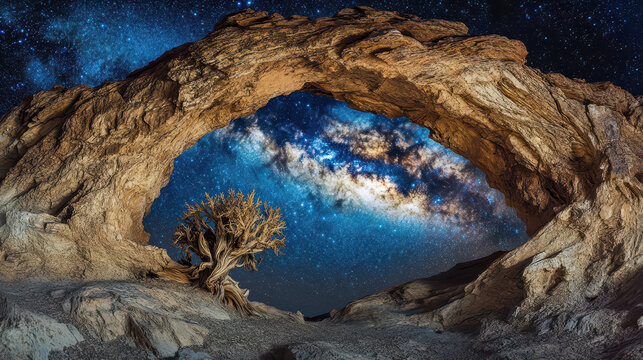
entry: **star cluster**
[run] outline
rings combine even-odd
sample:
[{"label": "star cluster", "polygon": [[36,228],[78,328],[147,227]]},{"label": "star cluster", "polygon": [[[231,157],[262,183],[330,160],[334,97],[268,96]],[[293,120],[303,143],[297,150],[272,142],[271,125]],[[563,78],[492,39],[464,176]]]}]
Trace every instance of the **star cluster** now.
[{"label": "star cluster", "polygon": [[[406,121],[357,112],[332,99],[298,93],[274,99],[254,116],[237,120],[227,127],[208,135],[176,160],[174,173],[143,223],[155,244],[167,247],[174,257],[169,238],[185,203],[200,200],[204,192],[217,193],[232,188],[248,191],[255,188],[262,199],[282,208],[288,226],[286,255],[266,258],[258,273],[237,272],[232,275],[251,291],[251,298],[312,315],[342,306],[345,302],[401,282],[429,275],[461,261],[481,256],[498,249],[511,249],[525,240],[524,226],[504,204],[503,196],[486,185],[483,174],[464,159],[426,138],[429,132]],[[361,5],[410,13],[426,18],[439,18],[464,22],[473,34],[496,33],[523,41],[530,52],[527,65],[593,81],[608,80],[636,94],[641,94],[642,12],[639,0],[591,1],[430,0],[426,1],[385,0],[371,1],[265,1],[261,0],[229,1],[113,1],[0,1],[0,113],[6,112],[30,94],[58,84],[69,86],[84,84],[95,86],[106,80],[118,80],[175,46],[204,37],[223,15],[250,7],[286,15],[331,16],[342,8]]]}]

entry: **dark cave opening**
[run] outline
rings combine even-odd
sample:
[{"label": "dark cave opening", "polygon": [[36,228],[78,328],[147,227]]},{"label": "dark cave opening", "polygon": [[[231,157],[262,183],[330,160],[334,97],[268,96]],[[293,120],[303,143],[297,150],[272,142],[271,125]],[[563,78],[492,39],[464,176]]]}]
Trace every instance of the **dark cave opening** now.
[{"label": "dark cave opening", "polygon": [[255,190],[259,198],[282,210],[286,224],[286,246],[281,257],[266,253],[257,273],[236,268],[230,276],[250,291],[250,300],[263,302],[288,311],[300,311],[310,317],[340,308],[348,302],[398,284],[444,271],[457,263],[482,257],[499,250],[511,250],[527,240],[524,224],[505,203],[503,194],[487,186],[483,173],[465,159],[428,138],[429,130],[401,118],[392,119],[351,109],[344,102],[301,92],[275,98],[253,115],[235,120],[228,126],[210,133],[176,159],[170,182],[162,190],[144,221],[145,230],[151,234],[150,244],[165,248],[173,259],[178,260],[179,253],[172,244],[173,231],[186,204],[202,200],[206,192],[214,195],[232,189],[248,192]]}]

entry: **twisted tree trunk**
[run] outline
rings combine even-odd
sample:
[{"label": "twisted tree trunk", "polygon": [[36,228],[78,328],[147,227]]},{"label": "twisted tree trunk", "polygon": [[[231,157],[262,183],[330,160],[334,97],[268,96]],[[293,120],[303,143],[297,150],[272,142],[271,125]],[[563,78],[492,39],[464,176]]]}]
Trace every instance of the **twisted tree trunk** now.
[{"label": "twisted tree trunk", "polygon": [[[240,288],[237,282],[230,278],[229,272],[235,268],[244,267],[248,270],[256,271],[261,259],[257,259],[255,255],[267,249],[273,249],[276,255],[284,245],[283,231],[285,224],[281,219],[280,210],[271,208],[263,202],[254,200],[254,191],[246,197],[241,193],[230,190],[228,196],[221,194],[213,199],[206,193],[206,201],[189,206],[181,219],[184,222],[175,229],[174,242],[182,251],[184,256],[181,262],[187,265],[181,266],[172,266],[158,273],[163,277],[174,279],[183,277],[180,281],[195,283],[213,293],[220,302],[225,302],[244,313],[251,314],[254,310],[247,298],[249,292]],[[192,252],[198,255],[201,261],[198,265],[190,266],[192,259]]]}]

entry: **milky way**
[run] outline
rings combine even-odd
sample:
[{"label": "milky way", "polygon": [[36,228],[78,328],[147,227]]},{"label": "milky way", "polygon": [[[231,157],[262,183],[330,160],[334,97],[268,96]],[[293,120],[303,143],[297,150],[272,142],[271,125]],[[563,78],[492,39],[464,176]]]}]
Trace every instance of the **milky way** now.
[{"label": "milky way", "polygon": [[511,249],[526,239],[525,228],[512,209],[505,207],[503,194],[488,188],[482,173],[463,158],[429,139],[428,131],[403,118],[390,119],[349,109],[344,103],[303,93],[273,99],[253,116],[236,120],[226,128],[212,132],[176,159],[170,182],[162,191],[143,223],[155,243],[167,248],[176,259],[179,253],[171,246],[172,227],[185,208],[184,204],[201,200],[204,192],[217,194],[231,188],[248,192],[254,189],[260,198],[281,209],[287,225],[285,255],[266,257],[256,274],[238,270],[231,275],[251,290],[251,298],[310,315],[341,307],[346,302],[393,285],[432,274],[454,264],[499,250]]},{"label": "milky way", "polygon": [[[251,298],[312,315],[343,306],[345,302],[398,283],[430,275],[457,262],[482,256],[494,250],[514,248],[526,239],[523,224],[505,204],[502,195],[486,186],[483,174],[464,159],[428,139],[428,131],[407,121],[357,112],[336,101],[307,94],[297,93],[274,99],[253,116],[234,121],[231,125],[208,135],[176,160],[174,173],[143,223],[154,244],[167,247],[172,257],[177,255],[169,243],[172,231],[185,203],[200,200],[204,192],[217,193],[232,188],[248,191],[255,188],[260,198],[282,208],[288,226],[285,256],[267,256],[258,273],[236,272],[232,276],[251,291]],[[524,41],[530,51],[528,65],[594,81],[610,80],[632,92],[640,94],[641,8],[638,0],[601,2],[577,1],[377,1],[251,1],[201,2],[188,0],[172,2],[147,1],[117,2],[60,1],[0,3],[0,114],[5,112],[29,94],[59,84],[70,86],[81,84],[97,85],[106,80],[117,80],[175,46],[202,38],[223,15],[249,7],[289,15],[330,16],[342,8],[360,4],[412,13],[422,17],[462,21],[468,25],[472,34],[497,33]]]}]

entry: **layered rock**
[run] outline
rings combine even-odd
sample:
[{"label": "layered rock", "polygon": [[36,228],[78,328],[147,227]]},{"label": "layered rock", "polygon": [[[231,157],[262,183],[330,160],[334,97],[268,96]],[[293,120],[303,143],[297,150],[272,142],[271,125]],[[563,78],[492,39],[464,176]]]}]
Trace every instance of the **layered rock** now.
[{"label": "layered rock", "polygon": [[626,308],[639,300],[628,291],[633,277],[641,268],[641,229],[643,165],[642,99],[608,83],[590,84],[555,74],[544,74],[525,65],[526,50],[521,43],[498,35],[470,36],[464,24],[438,20],[423,20],[413,16],[361,7],[342,11],[331,18],[288,17],[249,10],[224,18],[205,39],[176,48],[121,81],[104,83],[94,88],[79,86],[68,89],[58,86],[29,97],[0,119],[0,274],[5,280],[32,277],[126,278],[160,270],[171,262],[162,250],[146,245],[149,236],[143,230],[142,219],[171,175],[173,159],[207,133],[254,112],[274,97],[297,91],[307,91],[344,101],[354,108],[393,117],[401,116],[430,129],[432,138],[472,161],[486,174],[489,184],[503,192],[534,237],[523,246],[501,257],[465,288],[463,296],[426,313],[433,323],[449,328],[478,327],[481,316],[512,317],[519,322],[545,321],[561,311],[611,306],[607,295],[622,292],[629,300],[612,306]]},{"label": "layered rock", "polygon": [[496,252],[483,258],[468,262],[458,264],[449,270],[427,278],[415,280],[389,288],[350,303],[339,311],[330,311],[330,320],[334,322],[363,322],[376,325],[391,324],[436,325],[427,321],[427,314],[463,297],[465,293],[465,287],[473,281],[505,252]]}]

